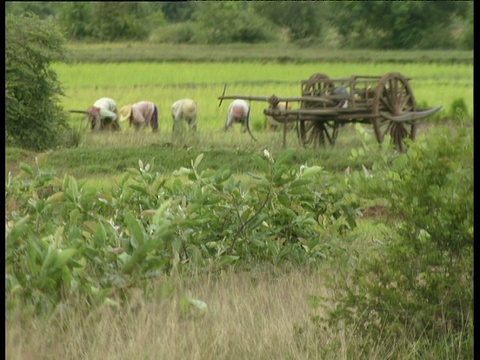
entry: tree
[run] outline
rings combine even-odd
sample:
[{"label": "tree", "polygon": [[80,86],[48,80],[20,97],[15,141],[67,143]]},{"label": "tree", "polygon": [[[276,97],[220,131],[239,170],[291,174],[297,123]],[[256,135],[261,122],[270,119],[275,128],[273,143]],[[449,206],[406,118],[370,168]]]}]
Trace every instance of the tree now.
[{"label": "tree", "polygon": [[93,35],[93,19],[92,15],[93,13],[91,4],[86,2],[66,2],[59,12],[58,20],[62,27],[64,28],[69,39],[74,40],[80,40],[88,38]]},{"label": "tree", "polygon": [[320,1],[278,1],[274,2],[266,1],[261,1],[257,2],[252,2],[251,5],[255,12],[261,16],[264,17],[280,27],[288,29],[291,40],[296,40],[308,38],[320,38],[325,20],[324,14],[328,12],[328,2]]},{"label": "tree", "polygon": [[63,91],[54,71],[50,69],[50,62],[64,58],[65,52],[63,47],[64,39],[52,20],[42,20],[37,16],[31,13],[21,16],[6,14],[6,95],[5,99],[6,111],[6,139],[9,144],[37,151],[42,151],[56,146],[62,138],[63,130],[68,127],[66,120],[67,116],[59,104],[59,96],[63,95]]},{"label": "tree", "polygon": [[223,1],[218,1],[214,2],[199,2],[195,16],[196,21],[198,21],[200,27],[206,32],[203,41],[214,44],[221,43],[242,42],[246,43],[265,42],[273,40],[275,37],[273,30],[274,25],[268,20],[261,17],[254,12],[247,2]]},{"label": "tree", "polygon": [[41,19],[54,18],[56,17],[55,2],[43,1],[6,1],[5,4],[7,13],[11,13],[15,15],[22,15],[30,12],[36,15]]},{"label": "tree", "polygon": [[467,11],[466,19],[467,19],[465,26],[466,27],[462,35],[462,39],[461,39],[463,47],[469,50],[473,50],[474,48],[474,30],[473,32],[474,26],[473,5],[473,1],[469,2],[469,7]]},{"label": "tree", "polygon": [[166,20],[170,23],[184,22],[191,20],[195,11],[195,6],[196,6],[195,2],[181,1],[169,1],[165,2],[161,2],[162,9]]},{"label": "tree", "polygon": [[139,2],[95,2],[93,5],[94,30],[93,31],[94,37],[101,41],[113,41],[123,39],[138,40],[142,40],[147,38],[149,32],[144,21],[148,14],[145,5]]},{"label": "tree", "polygon": [[468,8],[468,3],[460,1],[444,1],[440,2],[420,1],[401,1],[397,2],[385,1],[357,1],[355,2],[335,2],[331,4],[332,10],[332,23],[343,40],[344,46],[403,49],[451,48],[456,46],[453,39],[451,27],[456,16],[464,17]]}]

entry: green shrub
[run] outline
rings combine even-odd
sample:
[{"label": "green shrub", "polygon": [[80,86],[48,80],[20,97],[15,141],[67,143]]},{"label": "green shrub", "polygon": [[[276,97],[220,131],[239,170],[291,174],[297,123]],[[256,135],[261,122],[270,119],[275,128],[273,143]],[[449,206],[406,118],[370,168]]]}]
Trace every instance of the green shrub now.
[{"label": "green shrub", "polygon": [[8,176],[6,186],[7,215],[6,220],[6,291],[9,308],[19,305],[32,306],[41,313],[48,313],[59,304],[73,300],[89,306],[105,303],[111,304],[123,297],[125,288],[135,287],[147,289],[149,279],[173,272],[189,272],[241,264],[255,264],[262,260],[276,264],[288,259],[293,262],[313,262],[330,257],[344,256],[346,251],[340,240],[355,227],[355,205],[345,196],[348,192],[342,184],[333,186],[327,173],[317,166],[287,166],[287,162],[293,155],[293,151],[286,151],[276,160],[265,150],[263,156],[253,155],[253,159],[264,175],[250,174],[253,184],[243,185],[235,179],[230,167],[200,170],[203,155],[199,155],[189,168],[181,168],[173,172],[174,180],[169,186],[163,176],[153,171],[154,163],[145,164],[139,159],[137,168],[131,168],[108,190],[90,190],[68,173],[61,179],[56,177],[54,171],[46,167],[46,154],[36,157],[36,169],[25,163],[20,164],[22,171],[17,177]]},{"label": "green shrub", "polygon": [[[406,153],[399,154],[386,149],[379,153],[372,168],[351,174],[352,186],[364,196],[388,202],[390,214],[398,219],[398,225],[384,235],[383,245],[379,245],[347,275],[336,285],[340,288],[336,293],[337,308],[329,314],[333,324],[341,320],[355,324],[358,332],[377,341],[383,336],[395,339],[401,332],[415,340],[438,342],[458,340],[457,354],[456,358],[469,357],[469,345],[472,335],[470,325],[473,314],[473,140],[470,132],[465,129],[458,129],[456,133],[445,127],[432,129],[428,137],[423,136],[410,146]],[[354,154],[374,154],[373,149],[362,149]]]},{"label": "green shrub", "polygon": [[6,91],[5,96],[6,120],[6,140],[7,144],[37,151],[41,151],[53,148],[62,141],[62,133],[68,126],[66,122],[67,117],[60,105],[59,97],[63,92],[55,72],[50,68],[52,62],[63,58],[65,53],[63,37],[53,21],[45,20],[39,20],[35,15],[15,16],[8,14],[6,18],[6,68],[5,79]]},{"label": "green shrub", "polygon": [[260,16],[252,9],[245,8],[245,4],[232,2],[208,2],[198,9],[196,16],[198,23],[204,31],[201,42],[211,44],[232,43],[262,43],[276,40],[278,38],[275,31],[276,27],[271,21]]},{"label": "green shrub", "polygon": [[158,28],[151,33],[149,40],[156,43],[178,44],[187,43],[194,43],[197,41],[199,34],[198,35],[199,29],[198,25],[191,22],[185,22],[179,23],[171,24]]}]

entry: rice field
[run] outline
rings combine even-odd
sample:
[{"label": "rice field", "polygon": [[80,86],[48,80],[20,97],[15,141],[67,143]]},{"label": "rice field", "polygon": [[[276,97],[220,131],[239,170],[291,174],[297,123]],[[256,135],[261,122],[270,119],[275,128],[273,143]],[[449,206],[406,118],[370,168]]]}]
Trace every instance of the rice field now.
[{"label": "rice field", "polygon": [[[300,82],[319,72],[327,74],[331,78],[347,77],[353,75],[383,75],[389,72],[398,72],[412,79],[411,84],[417,103],[426,106],[444,105],[440,115],[447,116],[454,99],[463,98],[468,108],[469,113],[473,116],[473,66],[468,64],[408,63],[404,64],[384,63],[355,63],[327,62],[319,64],[287,64],[256,62],[238,63],[229,62],[213,63],[164,62],[154,63],[131,62],[129,63],[78,63],[74,64],[56,63],[53,67],[64,87],[65,96],[61,100],[65,110],[75,109],[80,110],[87,109],[96,99],[105,96],[115,99],[120,107],[126,104],[144,100],[149,100],[156,103],[160,111],[160,131],[171,131],[171,120],[170,107],[173,102],[181,98],[188,97],[196,100],[199,104],[199,131],[219,129],[224,125],[228,104],[227,100],[219,106],[218,96],[222,96],[226,84],[226,95],[285,96],[299,96],[301,92]],[[263,109],[267,106],[265,102],[251,101],[252,124],[264,121]],[[80,115],[73,115],[72,122],[85,119]]]}]

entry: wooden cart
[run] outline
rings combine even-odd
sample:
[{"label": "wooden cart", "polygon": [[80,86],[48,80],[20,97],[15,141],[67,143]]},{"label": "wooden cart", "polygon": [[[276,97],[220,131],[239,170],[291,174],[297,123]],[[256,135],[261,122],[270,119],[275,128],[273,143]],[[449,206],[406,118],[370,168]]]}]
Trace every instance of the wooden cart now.
[{"label": "wooden cart", "polygon": [[[307,80],[301,81],[301,97],[279,97],[275,95],[268,97],[257,96],[227,95],[223,94],[219,99],[239,99],[259,101],[267,101],[270,106],[264,110],[264,114],[272,117],[277,121],[284,124],[283,145],[286,146],[286,123],[296,123],[298,139],[303,146],[323,146],[327,144],[335,144],[341,126],[348,123],[359,123],[372,124],[379,144],[383,142],[385,135],[389,134],[392,141],[400,151],[404,151],[404,139],[408,137],[415,140],[417,120],[430,116],[441,109],[441,105],[435,108],[421,109],[417,108],[414,95],[409,82],[411,79],[395,72],[380,76],[364,76],[354,75],[350,77],[332,79],[321,73],[314,74]],[[281,110],[277,108],[279,102],[295,102],[300,103],[300,108],[289,110]]]}]

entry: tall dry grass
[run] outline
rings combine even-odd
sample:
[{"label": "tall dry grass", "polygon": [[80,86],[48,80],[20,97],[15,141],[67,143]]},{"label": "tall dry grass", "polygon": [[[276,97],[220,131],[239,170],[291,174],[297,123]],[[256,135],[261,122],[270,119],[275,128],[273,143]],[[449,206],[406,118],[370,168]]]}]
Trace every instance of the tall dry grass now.
[{"label": "tall dry grass", "polygon": [[[164,279],[149,298],[140,293],[130,294],[133,300],[118,307],[105,307],[83,315],[74,309],[62,308],[48,323],[36,318],[24,322],[20,314],[7,322],[6,341],[8,359],[211,359],[316,359],[320,357],[323,348],[328,345],[328,337],[312,336],[316,333],[310,318],[315,311],[308,303],[308,295],[329,296],[322,275],[317,271],[309,271],[305,268],[288,271],[258,271],[200,276],[194,279]],[[191,305],[186,307],[186,296],[206,302],[208,308],[203,311]],[[346,358],[339,353],[337,358]],[[171,292],[164,290],[170,286]]]},{"label": "tall dry grass", "polygon": [[[428,341],[427,334],[419,335],[416,342],[411,342],[411,334],[393,338],[387,333],[380,338],[358,337],[354,332],[359,323],[352,327],[330,326],[321,318],[326,312],[312,303],[311,298],[323,299],[323,305],[332,306],[328,300],[336,289],[326,286],[326,272],[334,269],[291,268],[287,270],[257,268],[246,271],[202,274],[191,278],[172,276],[159,281],[150,293],[145,294],[138,290],[129,294],[130,301],[117,306],[105,306],[87,313],[81,313],[74,304],[60,308],[45,321],[23,309],[6,319],[6,358],[14,360],[99,359],[103,360],[160,359],[178,360],[191,359],[205,360],[272,359],[306,360],[311,359],[418,359]],[[432,350],[432,359],[451,359],[453,355]],[[188,298],[203,301],[207,306],[205,311],[188,302]]]}]

